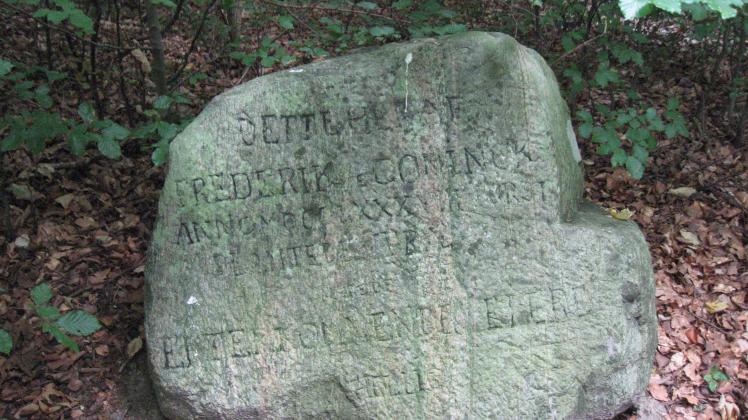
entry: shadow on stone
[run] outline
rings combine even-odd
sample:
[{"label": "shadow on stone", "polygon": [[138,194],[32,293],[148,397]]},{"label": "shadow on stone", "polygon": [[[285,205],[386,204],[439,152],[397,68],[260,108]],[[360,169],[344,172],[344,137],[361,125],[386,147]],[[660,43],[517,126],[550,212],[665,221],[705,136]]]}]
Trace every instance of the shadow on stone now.
[{"label": "shadow on stone", "polygon": [[127,365],[123,371],[119,383],[119,399],[123,405],[112,418],[116,420],[164,420],[165,418],[160,412],[148,370],[146,352],[143,351],[134,357]]}]

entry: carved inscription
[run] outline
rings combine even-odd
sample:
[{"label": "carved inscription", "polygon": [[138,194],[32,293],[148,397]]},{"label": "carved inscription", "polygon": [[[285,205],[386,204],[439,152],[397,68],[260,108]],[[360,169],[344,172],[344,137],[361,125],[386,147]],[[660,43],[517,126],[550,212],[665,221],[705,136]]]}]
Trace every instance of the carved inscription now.
[{"label": "carved inscription", "polygon": [[181,205],[208,204],[239,200],[259,201],[272,197],[300,194],[346,192],[355,191],[368,186],[392,186],[414,183],[425,177],[437,178],[441,177],[472,176],[486,168],[506,169],[502,151],[489,149],[464,147],[457,149],[448,149],[441,153],[407,153],[397,156],[378,155],[367,162],[355,165],[338,162],[328,162],[322,165],[290,166],[275,168],[267,168],[245,171],[212,173],[175,181],[176,191]]},{"label": "carved inscription", "polygon": [[283,113],[263,113],[259,115],[251,115],[243,110],[238,114],[235,121],[229,121],[223,126],[221,134],[225,137],[238,137],[245,146],[259,145],[270,146],[304,142],[324,136],[337,136],[343,134],[368,134],[375,130],[382,130],[387,129],[384,125],[386,110],[382,104],[369,104],[362,106],[349,108],[342,110],[311,110],[307,112]]},{"label": "carved inscription", "polygon": [[[296,350],[318,351],[323,348],[392,343],[404,338],[422,338],[452,335],[465,335],[469,328],[475,333],[486,333],[500,329],[528,327],[534,325],[559,322],[589,315],[597,309],[593,300],[582,286],[568,289],[549,288],[522,295],[502,294],[475,298],[467,305],[467,300],[428,306],[419,305],[364,311],[359,309],[333,315],[329,318],[309,317],[303,320],[279,322],[271,327],[248,329],[235,328],[201,333],[196,336],[167,336],[163,338],[162,357],[163,367],[167,369],[188,368],[192,366],[194,356],[204,362],[221,361]],[[465,312],[469,307],[478,312],[470,315]]]},{"label": "carved inscription", "polygon": [[361,373],[350,374],[342,378],[341,383],[352,401],[369,400],[388,397],[413,395],[438,389],[443,387],[442,373],[435,369],[427,372],[424,368],[410,368],[397,371],[391,371],[383,369],[372,370]]}]

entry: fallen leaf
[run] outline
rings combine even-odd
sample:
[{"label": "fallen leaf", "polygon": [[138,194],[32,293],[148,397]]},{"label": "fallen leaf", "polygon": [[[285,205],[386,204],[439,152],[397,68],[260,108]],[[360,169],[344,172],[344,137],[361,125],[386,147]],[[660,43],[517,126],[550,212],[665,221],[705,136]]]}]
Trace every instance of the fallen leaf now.
[{"label": "fallen leaf", "polygon": [[75,220],[75,224],[84,229],[87,229],[92,227],[96,225],[96,222],[92,217],[88,216],[84,216]]},{"label": "fallen leaf", "polygon": [[611,208],[609,210],[610,215],[615,219],[624,221],[632,219],[630,218],[636,213],[626,208],[619,210]]},{"label": "fallen leaf", "polygon": [[15,239],[14,244],[17,248],[27,248],[30,244],[30,239],[28,235],[24,234],[22,234]]},{"label": "fallen leaf", "polygon": [[676,196],[680,197],[687,198],[694,194],[697,191],[693,188],[689,187],[678,187],[680,188],[676,188],[669,190],[669,193]]},{"label": "fallen leaf", "polygon": [[654,384],[650,383],[649,387],[649,391],[652,397],[657,400],[665,402],[669,401],[669,397],[667,389],[664,385],[658,384]]},{"label": "fallen leaf", "polygon": [[75,197],[73,193],[70,193],[57,197],[54,201],[59,204],[63,207],[66,211],[70,203],[74,198]]},{"label": "fallen leaf", "polygon": [[698,328],[694,327],[692,327],[687,330],[686,331],[686,335],[690,342],[694,344],[698,343],[699,332]]},{"label": "fallen leaf", "polygon": [[678,239],[682,242],[686,243],[690,245],[696,246],[700,245],[700,241],[697,236],[693,233],[689,231],[685,230],[681,230],[680,235]]},{"label": "fallen leaf", "polygon": [[737,405],[731,402],[726,401],[724,393],[720,398],[718,405],[718,409],[720,413],[722,420],[738,420],[740,413],[740,411]]},{"label": "fallen leaf", "polygon": [[705,303],[706,310],[711,314],[717,313],[722,311],[728,308],[728,304],[724,302],[717,300]]},{"label": "fallen leaf", "polygon": [[68,389],[71,391],[75,392],[81,389],[83,385],[83,382],[79,379],[72,379],[68,384]]},{"label": "fallen leaf", "polygon": [[16,199],[21,200],[33,201],[37,193],[30,187],[26,185],[18,184],[13,183],[6,189],[11,192]]},{"label": "fallen leaf", "polygon": [[149,74],[151,71],[151,66],[149,61],[147,57],[143,51],[139,49],[135,49],[131,51],[131,53],[141,65],[141,69],[145,74]]},{"label": "fallen leaf", "polygon": [[101,271],[100,271],[93,274],[89,279],[90,284],[95,285],[100,285],[106,282],[108,276],[111,270],[110,269],[106,269]]},{"label": "fallen leaf", "polygon": [[55,171],[54,167],[51,164],[47,163],[39,163],[36,168],[37,172],[51,180],[52,176],[52,175]]},{"label": "fallen leaf", "polygon": [[133,357],[142,349],[143,343],[142,339],[140,337],[136,337],[128,343],[127,348],[127,354],[129,360]]},{"label": "fallen leaf", "polygon": [[38,404],[34,403],[30,403],[22,407],[16,412],[15,417],[27,416],[37,412],[39,411],[39,407]]}]

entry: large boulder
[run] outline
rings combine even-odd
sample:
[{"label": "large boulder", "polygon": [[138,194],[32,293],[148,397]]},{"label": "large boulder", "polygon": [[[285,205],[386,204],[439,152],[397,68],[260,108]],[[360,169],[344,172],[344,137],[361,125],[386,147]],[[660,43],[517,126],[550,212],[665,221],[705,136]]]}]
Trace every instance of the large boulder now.
[{"label": "large boulder", "polygon": [[316,418],[606,418],[627,407],[646,387],[657,338],[652,271],[646,243],[635,223],[615,221],[593,205],[581,204],[582,178],[579,153],[567,109],[551,71],[540,56],[504,34],[476,32],[383,46],[261,77],[217,96],[171,145],[169,171],[161,198],[147,273],[146,332],[151,369],[162,412],[173,419]]}]

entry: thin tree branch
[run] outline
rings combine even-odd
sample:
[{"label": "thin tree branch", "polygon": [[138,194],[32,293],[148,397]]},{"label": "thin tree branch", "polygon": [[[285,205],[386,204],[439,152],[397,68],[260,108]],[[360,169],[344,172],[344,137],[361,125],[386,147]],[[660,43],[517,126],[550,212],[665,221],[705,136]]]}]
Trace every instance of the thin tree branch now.
[{"label": "thin tree branch", "polygon": [[176,8],[171,18],[167,24],[165,26],[162,32],[165,35],[170,32],[171,29],[175,22],[177,21],[185,3],[185,0],[179,0],[177,4]]},{"label": "thin tree branch", "polygon": [[202,16],[197,30],[192,40],[189,48],[187,52],[183,58],[182,63],[178,69],[170,79],[168,84],[171,84],[178,80],[181,74],[187,66],[190,55],[194,52],[195,47],[204,27],[207,17],[209,13],[217,3],[217,0],[213,0],[205,9]]},{"label": "thin tree branch", "polygon": [[588,39],[571,50],[563,54],[554,60],[552,63],[554,65],[563,59],[569,56],[574,54],[607,33],[607,23],[606,21],[603,32],[593,37]]}]

